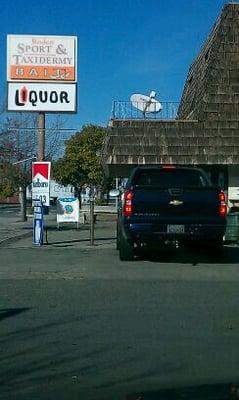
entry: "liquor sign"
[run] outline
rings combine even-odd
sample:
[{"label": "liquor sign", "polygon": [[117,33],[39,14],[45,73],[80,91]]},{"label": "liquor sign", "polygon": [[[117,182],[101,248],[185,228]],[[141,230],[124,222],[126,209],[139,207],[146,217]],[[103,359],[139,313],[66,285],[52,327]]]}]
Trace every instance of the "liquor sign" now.
[{"label": "liquor sign", "polygon": [[15,111],[56,112],[76,112],[76,84],[44,83],[37,83],[19,82],[17,83],[8,83],[8,111]]},{"label": "liquor sign", "polygon": [[39,200],[41,201],[43,205],[48,206],[50,205],[50,173],[51,163],[42,161],[40,162],[36,162],[32,163],[32,196],[33,204],[35,200]]},{"label": "liquor sign", "polygon": [[7,35],[7,81],[36,81],[77,82],[77,68],[76,64],[77,54],[77,37],[73,36],[55,36],[21,35]]}]

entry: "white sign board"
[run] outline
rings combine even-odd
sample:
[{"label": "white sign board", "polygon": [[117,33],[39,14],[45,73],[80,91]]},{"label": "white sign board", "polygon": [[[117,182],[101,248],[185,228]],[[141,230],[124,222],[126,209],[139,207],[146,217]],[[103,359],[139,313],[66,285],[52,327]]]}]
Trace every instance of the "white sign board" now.
[{"label": "white sign board", "polygon": [[73,36],[55,36],[21,35],[7,35],[7,81],[47,81],[64,82],[77,82],[77,37]]},{"label": "white sign board", "polygon": [[34,204],[34,200],[41,200],[42,204],[46,206],[50,206],[50,173],[51,163],[42,161],[40,162],[36,162],[32,163],[32,199]]},{"label": "white sign board", "polygon": [[74,197],[74,187],[70,185],[66,186],[60,184],[53,180],[51,180],[50,183],[50,196],[51,198],[66,197]]},{"label": "white sign board", "polygon": [[8,83],[8,111],[33,111],[37,112],[41,111],[48,112],[76,112],[76,84],[66,84],[32,83],[24,83]]},{"label": "white sign board", "polygon": [[57,201],[57,223],[70,222],[75,222],[79,223],[79,201],[77,198],[73,197],[67,197],[63,198],[58,198]]},{"label": "white sign board", "polygon": [[231,200],[235,200],[239,201],[239,187],[228,187],[228,199]]}]

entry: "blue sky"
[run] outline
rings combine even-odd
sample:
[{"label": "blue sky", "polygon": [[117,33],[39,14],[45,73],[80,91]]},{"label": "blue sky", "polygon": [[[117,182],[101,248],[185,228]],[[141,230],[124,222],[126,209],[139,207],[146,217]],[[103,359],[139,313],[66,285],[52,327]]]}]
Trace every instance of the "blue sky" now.
[{"label": "blue sky", "polygon": [[0,54],[0,92],[3,97],[6,92],[6,34],[75,35],[79,37],[78,63],[78,113],[72,116],[62,115],[66,121],[66,128],[79,128],[83,125],[89,123],[107,125],[110,115],[113,100],[129,100],[131,94],[138,92],[147,94],[152,90],[157,91],[159,100],[164,101],[179,101],[181,96],[189,66],[198,53],[226,1],[220,0],[103,0],[41,0],[36,2],[27,0],[1,0],[1,44],[2,50]]}]

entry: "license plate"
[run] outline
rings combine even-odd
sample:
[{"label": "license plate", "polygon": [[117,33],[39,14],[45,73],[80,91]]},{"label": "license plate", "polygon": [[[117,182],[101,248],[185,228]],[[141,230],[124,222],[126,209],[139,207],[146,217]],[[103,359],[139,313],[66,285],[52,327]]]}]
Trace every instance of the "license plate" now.
[{"label": "license plate", "polygon": [[185,228],[184,225],[167,225],[167,233],[183,233],[185,232]]}]

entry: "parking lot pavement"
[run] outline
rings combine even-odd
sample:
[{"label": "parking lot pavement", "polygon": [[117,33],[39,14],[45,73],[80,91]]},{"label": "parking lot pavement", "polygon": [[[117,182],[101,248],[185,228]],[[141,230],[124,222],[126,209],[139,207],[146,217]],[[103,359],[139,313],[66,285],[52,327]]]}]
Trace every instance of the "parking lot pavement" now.
[{"label": "parking lot pavement", "polygon": [[19,207],[14,206],[9,206],[7,207],[0,207],[0,245],[1,245],[5,242],[11,240],[12,238],[26,235],[29,230],[32,229],[32,220],[29,220],[25,222],[21,222],[20,220]]},{"label": "parking lot pavement", "polygon": [[[3,207],[0,208],[0,246],[2,247],[11,242],[11,243],[21,239],[25,237],[31,237],[33,233],[33,220],[32,215],[28,215],[27,221],[22,222],[20,218],[20,211],[19,207],[14,207],[10,206],[5,208]],[[45,217],[47,223],[53,223],[56,217],[52,214]]]},{"label": "parking lot pavement", "polygon": [[[87,248],[91,247],[98,248],[102,247],[107,248],[115,248],[116,230],[116,226],[115,222],[116,218],[116,214],[109,214],[104,213],[100,214],[97,214],[96,221],[94,228],[94,245],[90,247],[90,228],[89,223],[83,224],[78,224],[78,230],[74,223],[60,225],[60,229],[58,230],[56,219],[52,216],[46,216],[44,226],[44,247],[49,249],[50,248]],[[37,246],[32,243],[32,221],[28,221],[25,225],[21,225],[21,229],[14,233],[21,235],[15,239],[17,240],[5,240],[0,247],[23,248],[32,248]],[[12,230],[8,228],[5,233],[9,235]]]},{"label": "parking lot pavement", "polygon": [[[31,213],[32,212],[29,208],[28,215],[28,219],[25,223],[20,221],[20,209],[19,205],[0,205],[0,246],[2,247],[7,245],[26,246],[32,246],[32,242],[31,238],[33,234],[33,217]],[[57,246],[65,242],[69,242],[77,244],[80,240],[85,240],[86,243],[89,236],[89,224],[79,224],[79,230],[76,232],[74,224],[63,224],[60,231],[57,230],[56,213],[56,208],[51,206],[49,215],[44,215],[45,237],[45,244],[53,245],[55,242]],[[102,221],[112,220],[116,219],[115,206],[95,206],[95,214],[97,214],[95,230],[97,231]],[[89,206],[85,204],[82,208],[82,212],[88,215],[89,213]]]},{"label": "parking lot pavement", "polygon": [[[90,244],[90,228],[89,223],[79,225],[77,230],[75,224],[64,224],[60,225],[60,230],[57,229],[56,214],[54,210],[48,215],[44,217],[45,221],[44,246],[42,246],[43,254],[49,250],[80,250],[87,251],[91,250],[99,253],[103,257],[113,257],[115,263],[121,265],[128,265],[131,263],[119,263],[118,254],[115,250],[116,248],[116,214],[103,212],[102,213],[98,208],[94,233],[94,245]],[[154,253],[150,252],[140,257],[142,262],[149,261],[169,265],[176,263],[193,265],[194,266],[209,265],[213,267],[224,266],[227,268],[231,265],[234,266],[239,264],[239,246],[233,245],[224,245],[224,255],[219,259],[216,254],[207,255],[202,248],[200,252],[195,252],[182,248],[177,251],[171,250]],[[32,249],[35,253],[34,249],[39,248],[32,241],[33,230],[32,227],[32,217],[25,223],[16,222],[16,217],[11,215],[7,216],[0,215],[0,244],[1,248],[22,249]],[[139,267],[139,259],[137,259],[137,264]]]}]

